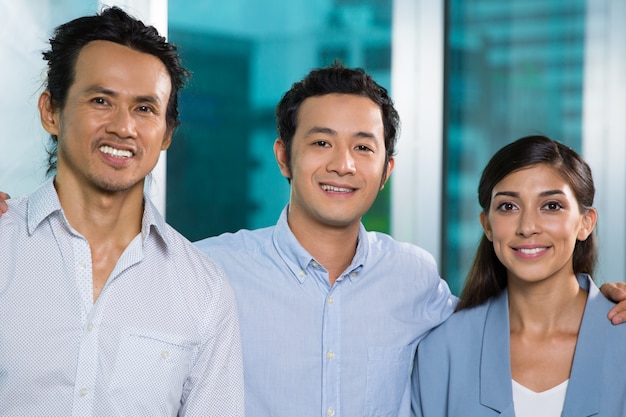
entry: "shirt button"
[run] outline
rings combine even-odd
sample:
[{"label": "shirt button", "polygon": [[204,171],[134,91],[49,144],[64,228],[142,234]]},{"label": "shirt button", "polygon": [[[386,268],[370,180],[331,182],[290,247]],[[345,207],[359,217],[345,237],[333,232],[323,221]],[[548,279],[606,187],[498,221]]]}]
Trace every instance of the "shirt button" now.
[{"label": "shirt button", "polygon": [[328,296],[327,302],[328,300],[328,304],[333,304],[334,302],[334,300],[332,296],[330,296],[329,298]]},{"label": "shirt button", "polygon": [[86,269],[86,263],[82,261],[80,261],[79,263],[78,261],[78,265],[82,270]]},{"label": "shirt button", "polygon": [[335,355],[333,351],[331,350],[329,350],[326,355],[327,359],[331,360],[334,359]]},{"label": "shirt button", "polygon": [[356,276],[356,272],[351,272],[350,275],[351,277],[355,277]]},{"label": "shirt button", "polygon": [[162,359],[166,359],[169,358],[170,355],[169,351],[165,350],[161,352],[161,357]]},{"label": "shirt button", "polygon": [[306,274],[304,270],[300,270],[299,272],[299,276],[302,277],[304,277]]},{"label": "shirt button", "polygon": [[94,326],[93,325],[92,323],[89,323],[86,328],[88,332],[91,332],[92,331]]},{"label": "shirt button", "polygon": [[88,389],[83,387],[83,388],[80,389],[78,393],[80,397],[85,397],[88,393]]},{"label": "shirt button", "polygon": [[334,416],[335,415],[335,411],[332,407],[328,407],[326,411],[326,415],[330,417]]},{"label": "shirt button", "polygon": [[312,261],[311,264],[313,268],[318,268],[319,264],[315,261]]}]

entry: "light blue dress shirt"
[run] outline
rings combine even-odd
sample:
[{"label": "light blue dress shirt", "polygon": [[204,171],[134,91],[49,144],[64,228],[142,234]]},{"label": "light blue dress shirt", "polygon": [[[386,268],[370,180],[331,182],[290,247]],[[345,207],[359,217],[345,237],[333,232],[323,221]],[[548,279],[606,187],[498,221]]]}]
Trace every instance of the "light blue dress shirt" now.
[{"label": "light blue dress shirt", "polygon": [[[510,363],[508,292],[504,291],[501,295],[479,306],[456,313],[424,339],[419,345],[413,378],[413,396],[414,416],[427,417],[514,417]],[[626,417],[626,326],[613,326],[607,318],[607,313],[614,305],[603,296],[588,275],[582,274],[578,276],[580,286],[588,291],[587,301],[580,329],[562,413],[562,417]]]},{"label": "light blue dress shirt", "polygon": [[8,201],[10,208],[0,219],[0,361],[0,416],[99,416],[243,416],[243,390],[241,352],[236,306],[232,291],[220,269],[203,255],[189,242],[167,225],[147,198],[141,232],[129,245],[118,261],[95,304],[93,300],[90,246],[87,241],[69,225],[63,213],[51,179],[29,196]]},{"label": "light blue dress shirt", "polygon": [[313,417],[408,416],[410,412],[410,375],[417,341],[452,313],[456,302],[447,285],[439,276],[432,256],[416,246],[392,240],[389,236],[360,228],[357,251],[351,263],[331,288],[327,272],[298,242],[289,228],[285,209],[276,226],[254,231],[245,230],[196,242],[199,248],[218,262],[228,275],[236,295],[241,324],[246,400],[246,415],[250,417]]}]

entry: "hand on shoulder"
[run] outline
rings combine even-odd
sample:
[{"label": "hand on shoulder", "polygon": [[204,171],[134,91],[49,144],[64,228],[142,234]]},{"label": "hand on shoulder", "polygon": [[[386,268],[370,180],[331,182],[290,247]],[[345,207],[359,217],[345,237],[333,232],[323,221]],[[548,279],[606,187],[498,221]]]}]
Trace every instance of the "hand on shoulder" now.
[{"label": "hand on shoulder", "polygon": [[8,206],[6,202],[6,200],[10,199],[10,197],[7,193],[3,192],[0,191],[0,216],[5,212],[8,210]]}]

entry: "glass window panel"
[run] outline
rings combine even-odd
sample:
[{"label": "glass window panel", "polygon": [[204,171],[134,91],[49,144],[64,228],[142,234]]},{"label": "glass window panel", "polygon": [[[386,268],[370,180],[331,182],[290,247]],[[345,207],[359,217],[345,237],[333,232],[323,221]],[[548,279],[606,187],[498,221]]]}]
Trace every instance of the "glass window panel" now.
[{"label": "glass window panel", "polygon": [[[180,94],[180,107],[182,124],[175,134],[167,158],[167,218],[169,223],[192,240],[242,228],[257,228],[274,224],[289,197],[288,183],[280,174],[274,158],[272,147],[276,136],[274,109],[283,93],[315,67],[327,65],[338,59],[348,66],[365,68],[380,84],[389,89],[390,80],[391,20],[391,0],[327,0],[321,1],[295,0],[287,2],[280,0],[232,0],[227,2],[180,0],[169,3],[169,39],[179,47],[184,63],[194,73],[191,82]],[[386,187],[364,220],[369,229],[384,231],[389,230],[389,195]]]},{"label": "glass window panel", "polygon": [[46,148],[49,136],[41,127],[37,105],[38,97],[42,90],[45,77],[46,62],[42,58],[41,52],[49,48],[48,40],[56,26],[84,14],[92,14],[97,10],[98,2],[94,0],[49,0],[27,1],[0,0],[0,55],[2,62],[0,69],[0,90],[3,94],[3,98],[0,102],[0,112],[3,118],[5,130],[0,138],[0,189],[9,193],[15,197],[31,192],[46,178],[47,162]]},{"label": "glass window panel", "polygon": [[477,200],[477,187],[482,169],[493,153],[503,145],[523,136],[535,134],[547,135],[580,151],[582,130],[582,100],[585,27],[585,0],[573,0],[566,2],[559,0],[448,0],[447,5],[447,27],[446,64],[447,82],[445,104],[446,132],[444,142],[444,207],[443,228],[445,247],[443,251],[443,274],[448,280],[453,291],[458,294],[474,255],[475,249],[482,234],[478,220],[480,209]]}]

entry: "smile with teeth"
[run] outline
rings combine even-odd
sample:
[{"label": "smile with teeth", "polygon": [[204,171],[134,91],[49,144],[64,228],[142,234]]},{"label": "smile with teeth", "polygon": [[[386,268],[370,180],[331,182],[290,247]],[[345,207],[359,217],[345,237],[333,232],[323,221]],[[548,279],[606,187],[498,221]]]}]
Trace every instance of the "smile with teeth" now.
[{"label": "smile with teeth", "polygon": [[547,247],[539,247],[535,248],[518,248],[517,250],[522,253],[528,255],[532,255],[537,254],[544,251],[548,249]]},{"label": "smile with teeth", "polygon": [[353,188],[349,188],[332,186],[333,185],[322,184],[321,187],[324,191],[338,192],[342,193],[346,193],[354,191],[354,189]]},{"label": "smile with teeth", "polygon": [[132,157],[133,153],[131,151],[127,150],[122,150],[114,148],[110,146],[100,146],[99,150],[102,152],[115,157],[124,158],[128,158]]}]

